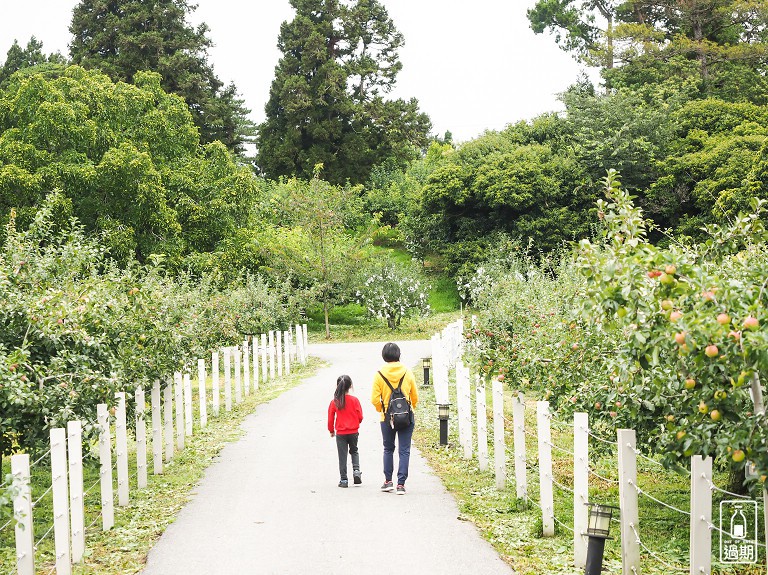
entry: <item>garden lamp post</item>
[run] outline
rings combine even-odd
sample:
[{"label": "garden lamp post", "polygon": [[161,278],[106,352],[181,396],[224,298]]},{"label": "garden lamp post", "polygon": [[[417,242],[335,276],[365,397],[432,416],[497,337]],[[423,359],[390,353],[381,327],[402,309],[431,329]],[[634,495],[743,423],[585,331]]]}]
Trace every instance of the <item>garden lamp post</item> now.
[{"label": "garden lamp post", "polygon": [[438,417],[440,424],[440,445],[447,446],[448,444],[448,428],[449,412],[450,404],[438,404]]},{"label": "garden lamp post", "polygon": [[613,511],[619,509],[616,507],[593,503],[586,503],[589,508],[588,525],[586,534],[589,538],[588,543],[585,571],[585,575],[600,575],[602,572],[602,565],[604,553],[605,541],[610,538],[609,535]]},{"label": "garden lamp post", "polygon": [[427,386],[430,384],[430,370],[432,366],[432,357],[424,357],[422,360],[423,371],[424,375],[424,385]]}]

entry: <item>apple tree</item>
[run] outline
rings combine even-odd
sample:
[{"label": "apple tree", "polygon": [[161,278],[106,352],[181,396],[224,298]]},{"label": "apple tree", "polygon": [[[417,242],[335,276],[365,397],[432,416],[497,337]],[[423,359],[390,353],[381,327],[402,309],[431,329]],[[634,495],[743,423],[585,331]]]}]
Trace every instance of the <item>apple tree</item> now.
[{"label": "apple tree", "polygon": [[604,235],[600,242],[580,241],[576,262],[586,280],[585,295],[580,301],[580,312],[615,341],[615,352],[605,357],[605,384],[579,397],[581,407],[593,408],[597,403],[616,406],[609,415],[617,427],[634,428],[672,464],[695,454],[730,460],[737,469],[747,460],[754,461],[762,475],[768,474],[768,429],[765,415],[752,399],[760,396],[759,374],[768,368],[768,334],[763,313],[768,303],[765,216],[765,201],[753,200],[753,213],[740,216],[728,225],[706,227],[707,240],[700,244],[690,244],[671,238],[666,248],[648,242],[648,225],[627,192],[621,189],[617,173],[610,171],[605,179],[607,200],[598,201],[598,216],[604,221]]}]

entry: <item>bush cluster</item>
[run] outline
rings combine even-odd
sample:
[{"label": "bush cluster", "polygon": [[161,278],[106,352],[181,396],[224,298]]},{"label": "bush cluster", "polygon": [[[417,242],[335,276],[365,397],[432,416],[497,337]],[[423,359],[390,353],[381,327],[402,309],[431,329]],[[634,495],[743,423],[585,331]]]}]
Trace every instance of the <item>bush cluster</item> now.
[{"label": "bush cluster", "polygon": [[559,412],[588,411],[593,428],[611,435],[616,427],[637,429],[640,444],[663,455],[668,465],[683,465],[691,455],[713,456],[741,471],[749,460],[755,463],[763,480],[768,474],[765,415],[756,408],[749,391],[768,366],[768,332],[763,311],[768,303],[765,281],[768,273],[763,222],[764,202],[753,202],[754,213],[738,218],[728,225],[707,227],[708,240],[699,244],[674,242],[663,248],[648,242],[648,224],[612,172],[605,180],[608,201],[597,202],[603,232],[597,241],[584,240],[554,265],[518,257],[501,257],[487,262],[465,286],[479,312],[479,321],[467,334],[480,369],[489,376],[502,377],[551,401]]},{"label": "bush cluster", "polygon": [[97,403],[114,403],[114,393],[148,385],[193,362],[223,343],[238,343],[247,334],[287,327],[301,307],[301,295],[286,283],[273,286],[260,277],[247,276],[222,288],[214,277],[171,276],[165,272],[160,256],[147,265],[132,264],[122,269],[106,256],[104,247],[86,235],[76,220],[63,221],[57,215],[68,200],[56,192],[48,197],[27,229],[19,232],[10,218],[0,258],[0,455],[44,446],[50,428],[65,425],[68,420],[79,419],[85,423],[86,434],[93,433]]}]

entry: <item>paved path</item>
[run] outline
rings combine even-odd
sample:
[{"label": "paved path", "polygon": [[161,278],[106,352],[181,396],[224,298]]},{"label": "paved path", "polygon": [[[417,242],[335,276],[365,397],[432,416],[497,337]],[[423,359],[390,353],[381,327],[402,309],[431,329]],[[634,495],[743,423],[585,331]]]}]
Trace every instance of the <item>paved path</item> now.
[{"label": "paved path", "polygon": [[[330,361],[331,366],[267,404],[262,405],[243,423],[247,434],[239,441],[225,447],[216,462],[210,466],[194,495],[149,554],[144,575],[230,575],[263,574],[286,575],[388,575],[399,572],[416,575],[476,573],[486,575],[513,574],[471,524],[458,520],[458,507],[416,449],[412,450],[407,496],[381,492],[381,441],[377,415],[369,401],[373,373],[380,365],[381,343],[311,345],[310,353]],[[334,392],[336,376],[348,373],[365,412],[360,437],[362,486],[339,489],[336,446],[326,429],[326,410]],[[429,352],[429,342],[405,342],[401,344],[403,362],[411,366]],[[383,556],[386,549],[397,550],[396,556],[407,564],[402,567],[388,563]]]}]

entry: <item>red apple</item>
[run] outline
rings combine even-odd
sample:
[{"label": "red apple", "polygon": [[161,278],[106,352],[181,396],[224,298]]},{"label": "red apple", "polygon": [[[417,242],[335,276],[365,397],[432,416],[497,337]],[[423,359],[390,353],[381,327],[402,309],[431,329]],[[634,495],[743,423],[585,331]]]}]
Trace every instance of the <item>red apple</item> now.
[{"label": "red apple", "polygon": [[672,311],[670,314],[670,321],[675,322],[676,322],[681,318],[683,314],[681,312],[677,311]]},{"label": "red apple", "polygon": [[676,342],[680,345],[681,345],[685,344],[686,338],[686,332],[679,332],[675,334],[674,338]]},{"label": "red apple", "polygon": [[705,349],[705,355],[708,357],[713,358],[719,355],[719,350],[717,346],[713,344],[710,345],[708,345]]},{"label": "red apple", "polygon": [[729,324],[731,320],[730,316],[726,313],[722,313],[717,316],[717,322],[721,325],[727,325]]},{"label": "red apple", "polygon": [[748,316],[743,323],[743,328],[750,330],[756,330],[759,326],[759,320],[752,316]]}]

